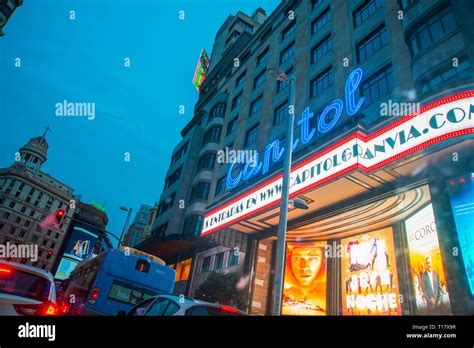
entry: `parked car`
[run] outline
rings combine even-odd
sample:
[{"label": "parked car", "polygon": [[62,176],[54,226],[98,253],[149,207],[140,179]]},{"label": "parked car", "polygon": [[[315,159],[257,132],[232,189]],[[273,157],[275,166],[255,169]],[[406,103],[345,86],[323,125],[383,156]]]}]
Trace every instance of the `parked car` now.
[{"label": "parked car", "polygon": [[5,316],[14,316],[18,315],[35,316],[44,316],[57,315],[56,295],[53,276],[48,272],[40,268],[30,266],[15,262],[5,261],[0,261],[0,315]]},{"label": "parked car", "polygon": [[245,316],[249,314],[232,307],[215,304],[177,295],[158,295],[147,299],[141,302],[127,312],[119,311],[117,315],[136,316]]}]

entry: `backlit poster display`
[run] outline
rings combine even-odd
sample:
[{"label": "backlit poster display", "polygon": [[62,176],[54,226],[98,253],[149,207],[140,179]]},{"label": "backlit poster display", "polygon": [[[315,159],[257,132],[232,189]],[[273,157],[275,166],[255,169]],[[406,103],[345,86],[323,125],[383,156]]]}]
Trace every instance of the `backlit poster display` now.
[{"label": "backlit poster display", "polygon": [[454,181],[450,181],[451,187],[450,198],[457,232],[466,274],[468,281],[471,295],[474,295],[474,172],[472,174]]},{"label": "backlit poster display", "polygon": [[326,315],[326,274],[327,270],[326,253],[327,242],[288,242],[285,269],[282,311],[282,315]]},{"label": "backlit poster display", "polygon": [[401,315],[401,309],[399,298],[399,287],[397,273],[394,243],[391,228],[383,229],[346,238],[341,240],[341,244],[343,255],[341,262],[342,298],[342,315]]},{"label": "backlit poster display", "polygon": [[432,205],[429,204],[418,212],[405,221],[406,230],[411,268],[411,274],[413,278],[413,291],[416,307],[416,314],[423,315],[430,315],[451,314],[450,303],[438,240],[438,234],[433,211]]}]

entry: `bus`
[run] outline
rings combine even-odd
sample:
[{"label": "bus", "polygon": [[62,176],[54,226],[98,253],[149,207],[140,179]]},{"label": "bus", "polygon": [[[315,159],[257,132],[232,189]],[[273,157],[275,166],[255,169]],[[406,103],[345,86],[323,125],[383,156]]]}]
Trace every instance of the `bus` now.
[{"label": "bus", "polygon": [[169,294],[173,291],[175,279],[175,271],[159,258],[128,247],[121,247],[117,249],[111,249],[91,259],[82,261],[70,275],[60,286],[60,300],[62,304],[62,315],[117,315],[119,311],[128,311],[140,302],[156,295]]}]

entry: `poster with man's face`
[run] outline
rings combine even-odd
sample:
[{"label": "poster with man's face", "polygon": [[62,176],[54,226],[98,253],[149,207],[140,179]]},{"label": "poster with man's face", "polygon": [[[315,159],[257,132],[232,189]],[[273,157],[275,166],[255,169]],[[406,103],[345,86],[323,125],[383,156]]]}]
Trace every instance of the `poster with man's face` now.
[{"label": "poster with man's face", "polygon": [[326,315],[326,273],[327,269],[326,264],[326,242],[288,242],[287,246],[282,311],[282,315]]},{"label": "poster with man's face", "polygon": [[344,315],[400,315],[401,311],[394,244],[391,227],[362,234],[340,240],[343,253],[341,264],[342,310]]},{"label": "poster with man's face", "polygon": [[412,292],[417,314],[422,315],[434,314],[432,315],[451,314],[450,302],[438,239],[438,234],[433,211],[432,205],[429,204],[405,221],[411,268],[412,281],[413,287]]}]

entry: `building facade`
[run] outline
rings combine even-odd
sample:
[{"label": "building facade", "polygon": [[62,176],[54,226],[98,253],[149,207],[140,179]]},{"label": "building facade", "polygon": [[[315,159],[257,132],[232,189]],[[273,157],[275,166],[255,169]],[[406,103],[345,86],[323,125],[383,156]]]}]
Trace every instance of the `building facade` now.
[{"label": "building facade", "polygon": [[[192,276],[195,272],[208,274],[200,271],[201,267],[199,253],[203,251],[207,254],[221,254],[221,248],[217,248],[212,251],[208,250],[219,245],[214,241],[200,238],[203,217],[212,196],[214,172],[219,165],[217,161],[217,152],[222,146],[220,142],[224,117],[228,110],[227,103],[228,93],[221,93],[217,99],[213,99],[195,110],[199,114],[181,131],[182,139],[176,146],[173,152],[160,200],[153,209],[147,229],[152,234],[144,233],[149,238],[136,246],[140,249],[163,258],[169,263],[184,268],[184,272],[179,271],[174,292],[188,294],[191,290]],[[259,8],[250,16],[240,12],[227,18],[217,34],[212,52],[213,59],[209,67],[209,73],[220,67],[219,62],[224,61],[231,64],[241,48],[248,42],[267,17],[263,9]],[[226,251],[230,252],[237,248],[239,253],[245,253],[247,246],[246,236],[242,233],[234,242],[234,246]],[[228,66],[224,74],[230,74],[232,69]],[[203,281],[201,275],[197,284]]]},{"label": "building facade", "polygon": [[[0,170],[0,243],[5,245],[9,243],[18,245],[31,244],[38,246],[38,258],[35,262],[31,259],[24,259],[20,262],[50,270],[58,255],[58,251],[68,228],[69,220],[75,210],[70,208],[73,197],[73,189],[42,171],[41,167],[47,159],[48,145],[44,135],[30,139],[28,143],[19,150],[15,157],[17,161],[9,167]],[[57,209],[62,209],[66,211],[65,217],[60,224],[55,223],[54,216]]]},{"label": "building facade", "polygon": [[139,211],[136,214],[133,223],[129,226],[127,234],[125,240],[125,245],[133,247],[141,242],[144,236],[145,230],[146,227],[150,218],[151,211],[150,211],[152,207],[148,205],[142,204]]},{"label": "building facade", "polygon": [[[290,198],[299,197],[306,202],[308,210],[289,208],[282,314],[311,315],[369,315],[470,314],[474,313],[474,257],[471,246],[474,239],[472,203],[474,174],[473,141],[474,24],[469,18],[474,4],[457,0],[409,0],[393,1],[371,0],[283,1],[268,18],[260,8],[254,14],[258,19],[240,14],[228,18],[216,35],[209,71],[201,87],[193,118],[182,131],[183,139],[174,152],[165,189],[159,204],[154,230],[158,234],[176,233],[210,239],[194,256],[189,277],[199,277],[206,251],[219,245],[246,253],[242,272],[250,276],[249,311],[254,314],[270,314],[273,296],[276,246],[288,113],[294,111],[296,118],[293,129]],[[278,81],[268,73],[271,68],[284,72],[288,80]],[[217,159],[233,150],[241,160]],[[292,86],[296,100],[292,106]],[[184,252],[180,245],[176,253]]]}]

